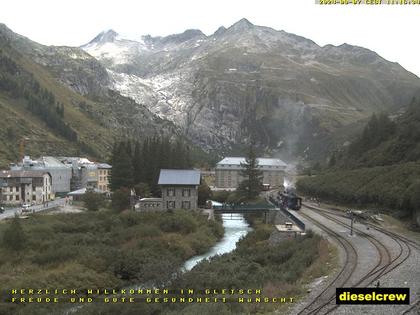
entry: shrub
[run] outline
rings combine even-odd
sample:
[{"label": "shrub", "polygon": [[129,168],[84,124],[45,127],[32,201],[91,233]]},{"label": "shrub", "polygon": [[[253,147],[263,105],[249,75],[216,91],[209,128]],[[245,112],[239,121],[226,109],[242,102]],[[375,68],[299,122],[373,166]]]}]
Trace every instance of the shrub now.
[{"label": "shrub", "polygon": [[42,252],[38,252],[32,259],[32,263],[33,262],[39,265],[44,265],[48,264],[61,263],[66,261],[78,255],[78,248],[75,246],[66,247],[62,247],[54,246]]},{"label": "shrub", "polygon": [[179,210],[164,216],[162,216],[162,220],[159,225],[162,231],[167,232],[180,232],[186,234],[194,232],[197,228],[197,224],[195,220],[189,215],[183,211]]},{"label": "shrub", "polygon": [[86,208],[91,211],[96,211],[103,205],[104,201],[104,199],[102,195],[91,191],[87,191],[83,197],[83,200]]},{"label": "shrub", "polygon": [[127,209],[130,205],[130,190],[127,188],[121,188],[112,193],[112,207],[114,210],[121,211]]},{"label": "shrub", "polygon": [[198,187],[198,205],[201,206],[205,206],[207,200],[210,200],[212,196],[212,191],[211,191],[209,186],[204,182]]},{"label": "shrub", "polygon": [[26,236],[21,226],[19,217],[15,216],[12,220],[8,227],[4,232],[3,237],[3,246],[8,249],[15,251],[19,251],[23,249],[25,247],[26,243]]}]

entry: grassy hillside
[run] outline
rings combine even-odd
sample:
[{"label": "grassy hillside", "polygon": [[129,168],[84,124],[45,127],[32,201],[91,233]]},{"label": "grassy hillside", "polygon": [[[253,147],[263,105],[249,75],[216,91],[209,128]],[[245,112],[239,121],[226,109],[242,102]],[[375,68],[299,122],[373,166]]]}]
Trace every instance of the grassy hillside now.
[{"label": "grassy hillside", "polygon": [[15,160],[19,154],[19,144],[22,138],[27,138],[26,143],[25,153],[30,154],[48,153],[75,154],[81,151],[97,157],[105,155],[111,142],[113,132],[105,128],[71,105],[82,97],[65,88],[57,82],[43,69],[15,51],[11,46],[3,45],[0,51],[0,107],[1,113],[4,118],[0,132],[0,165]]},{"label": "grassy hillside", "polygon": [[367,167],[381,165],[392,165],[397,163],[401,163],[420,160],[420,101],[414,98],[403,114],[391,120],[384,114],[376,115],[372,116],[362,132],[350,145],[346,150],[336,153],[334,157],[336,161],[333,166],[343,168]]},{"label": "grassy hillside", "polygon": [[300,179],[298,183],[298,189],[302,194],[313,195],[323,199],[350,204],[354,204],[360,207],[364,207],[373,205],[382,209],[392,209],[394,214],[405,217],[415,217],[420,214],[420,205],[416,197],[420,194],[420,163],[416,162],[407,163],[388,166],[380,166],[369,168],[360,168],[352,170],[337,170],[313,176]]},{"label": "grassy hillside", "polygon": [[420,101],[414,99],[403,114],[393,120],[382,114],[371,118],[360,135],[343,151],[334,153],[331,157],[328,165],[315,176],[306,177],[299,180],[298,188],[302,193],[334,201],[355,204],[359,206],[375,205],[379,207],[391,209],[394,214],[407,217],[412,217],[420,226],[420,109]]},{"label": "grassy hillside", "polygon": [[25,138],[25,154],[36,155],[44,154],[65,155],[75,155],[82,154],[101,159],[108,158],[111,147],[116,138],[127,137],[142,139],[146,136],[161,134],[170,134],[176,137],[178,133],[173,124],[154,115],[145,107],[106,88],[106,70],[91,57],[77,48],[55,47],[42,46],[12,32],[3,25],[0,25],[0,113],[4,119],[0,131],[0,168],[20,158],[19,143]]}]

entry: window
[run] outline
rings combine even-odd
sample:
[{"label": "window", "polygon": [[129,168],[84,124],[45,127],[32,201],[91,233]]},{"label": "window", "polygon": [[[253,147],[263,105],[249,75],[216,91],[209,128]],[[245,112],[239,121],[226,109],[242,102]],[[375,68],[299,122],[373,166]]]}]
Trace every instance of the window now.
[{"label": "window", "polygon": [[175,196],[175,189],[173,188],[168,188],[167,191],[167,196]]},{"label": "window", "polygon": [[32,198],[33,201],[36,201],[36,195],[33,195]]},{"label": "window", "polygon": [[189,201],[183,201],[182,204],[182,208],[185,209],[190,209],[191,207],[191,202]]},{"label": "window", "polygon": [[19,192],[19,186],[16,187],[16,192]]},{"label": "window", "polygon": [[16,195],[15,199],[16,197],[16,201],[19,201],[19,195]]},{"label": "window", "polygon": [[182,191],[182,196],[185,197],[190,197],[191,195],[191,190],[188,188],[184,188]]},{"label": "window", "polygon": [[167,208],[170,209],[174,209],[175,207],[175,201],[167,201]]}]

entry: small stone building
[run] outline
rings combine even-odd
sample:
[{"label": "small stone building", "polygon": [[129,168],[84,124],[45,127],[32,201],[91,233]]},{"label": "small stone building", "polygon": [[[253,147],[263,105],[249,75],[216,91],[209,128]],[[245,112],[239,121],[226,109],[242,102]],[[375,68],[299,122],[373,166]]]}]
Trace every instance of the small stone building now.
[{"label": "small stone building", "polygon": [[161,169],[158,184],[160,186],[162,193],[162,207],[164,210],[175,209],[198,209],[198,187],[200,184],[200,170]]}]

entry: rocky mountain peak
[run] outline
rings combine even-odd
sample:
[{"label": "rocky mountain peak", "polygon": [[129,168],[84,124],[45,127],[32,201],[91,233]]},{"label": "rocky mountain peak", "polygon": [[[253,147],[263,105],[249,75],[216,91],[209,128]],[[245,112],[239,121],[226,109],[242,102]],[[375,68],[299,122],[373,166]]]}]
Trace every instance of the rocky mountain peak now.
[{"label": "rocky mountain peak", "polygon": [[231,26],[230,25],[229,30],[230,30],[238,32],[245,31],[252,29],[255,26],[250,21],[245,18],[243,18]]},{"label": "rocky mountain peak", "polygon": [[185,42],[195,38],[207,37],[206,36],[201,30],[195,29],[189,29],[179,34],[170,35],[162,38],[160,40],[162,44],[173,43],[177,44]]},{"label": "rocky mountain peak", "polygon": [[215,36],[219,36],[225,33],[227,29],[223,26],[219,27],[213,35]]},{"label": "rocky mountain peak", "polygon": [[118,33],[111,29],[110,29],[106,31],[103,31],[96,36],[93,40],[88,43],[88,44],[99,43],[113,42],[116,38],[118,35]]}]

